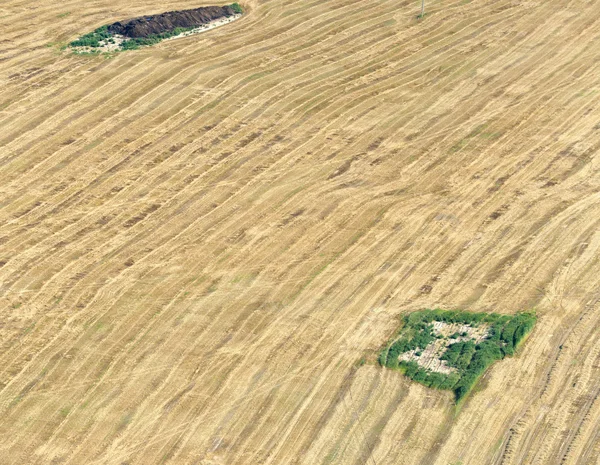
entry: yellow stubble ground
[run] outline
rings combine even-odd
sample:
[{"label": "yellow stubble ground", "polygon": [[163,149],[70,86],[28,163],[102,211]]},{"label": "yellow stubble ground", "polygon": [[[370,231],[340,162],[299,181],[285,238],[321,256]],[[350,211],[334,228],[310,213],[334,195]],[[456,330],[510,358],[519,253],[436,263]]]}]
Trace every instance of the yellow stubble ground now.
[{"label": "yellow stubble ground", "polygon": [[[186,2],[6,0],[0,7],[0,342],[0,464],[36,464],[437,464],[596,464],[600,455],[599,231],[600,3],[584,1],[431,1],[425,21],[416,20],[420,2],[271,0],[248,2],[246,17],[214,31],[111,57],[74,56],[59,46],[101,25],[139,15],[200,6]],[[392,335],[401,314],[430,306],[507,313],[536,308],[540,320],[521,353],[494,365],[459,412],[450,393],[430,390],[372,364],[358,365]]]}]

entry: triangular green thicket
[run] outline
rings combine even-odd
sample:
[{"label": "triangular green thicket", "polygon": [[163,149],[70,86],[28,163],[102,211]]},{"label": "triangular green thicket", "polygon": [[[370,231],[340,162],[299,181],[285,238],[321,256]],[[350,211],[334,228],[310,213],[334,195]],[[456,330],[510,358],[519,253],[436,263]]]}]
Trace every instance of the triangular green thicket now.
[{"label": "triangular green thicket", "polygon": [[515,349],[535,325],[536,317],[534,313],[525,312],[510,316],[491,313],[477,313],[455,310],[451,311],[438,309],[417,311],[405,316],[400,330],[379,354],[379,364],[392,369],[398,369],[411,379],[432,388],[454,390],[457,400],[462,399],[470,390],[479,378],[492,363],[514,353]]}]

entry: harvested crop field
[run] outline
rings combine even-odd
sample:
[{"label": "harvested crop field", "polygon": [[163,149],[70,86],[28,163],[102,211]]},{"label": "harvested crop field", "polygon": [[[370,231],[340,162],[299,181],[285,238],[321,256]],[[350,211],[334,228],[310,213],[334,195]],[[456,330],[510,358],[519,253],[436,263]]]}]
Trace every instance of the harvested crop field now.
[{"label": "harvested crop field", "polygon": [[[421,3],[380,0],[251,0],[241,19],[213,31],[107,57],[73,55],[59,47],[98,27],[131,18],[206,5],[180,1],[132,0],[62,1],[4,0],[0,6],[0,398],[0,463],[4,464],[202,464],[587,465],[600,463],[600,158],[600,3],[580,0],[428,1],[425,20],[416,20]],[[399,317],[411,311],[436,307],[511,314],[535,308],[539,320],[520,353],[491,366],[458,413],[451,392],[429,389],[370,362],[397,328]]]}]

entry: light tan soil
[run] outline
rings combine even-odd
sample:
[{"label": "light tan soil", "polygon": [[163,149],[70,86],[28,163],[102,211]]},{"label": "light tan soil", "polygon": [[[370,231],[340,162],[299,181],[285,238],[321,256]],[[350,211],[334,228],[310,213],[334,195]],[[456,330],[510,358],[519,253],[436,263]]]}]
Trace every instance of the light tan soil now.
[{"label": "light tan soil", "polygon": [[213,29],[230,23],[242,17],[242,15],[235,15],[216,20],[208,23],[197,28],[183,33],[169,38],[164,40],[171,40],[186,37],[204,32],[207,32]]},{"label": "light tan soil", "polygon": [[[600,129],[600,2],[576,0],[496,0],[427,2],[428,16],[417,22],[418,2],[360,0],[249,2],[249,13],[226,28],[112,57],[78,56],[59,50],[59,44],[108,22],[166,10],[159,0],[38,1],[4,0],[0,9],[0,452],[3,465],[343,464],[412,465],[591,465],[600,461]],[[357,363],[364,354],[376,353],[397,327],[398,317],[413,310],[437,307],[512,313],[536,307],[540,319],[520,354],[494,365],[457,415],[451,392],[430,390],[391,371]],[[168,9],[190,8],[189,1],[169,1]]]}]

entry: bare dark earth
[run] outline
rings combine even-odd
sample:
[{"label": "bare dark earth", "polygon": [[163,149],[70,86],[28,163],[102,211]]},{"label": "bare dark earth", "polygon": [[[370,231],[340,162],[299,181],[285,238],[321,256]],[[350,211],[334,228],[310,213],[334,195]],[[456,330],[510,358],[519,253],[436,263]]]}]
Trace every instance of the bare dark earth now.
[{"label": "bare dark earth", "polygon": [[126,22],[117,22],[108,26],[108,31],[112,34],[120,34],[132,38],[143,38],[180,28],[190,28],[197,27],[223,17],[231,16],[237,13],[232,6],[214,6],[202,7],[194,9],[168,12],[156,15],[139,17],[130,20]]}]

